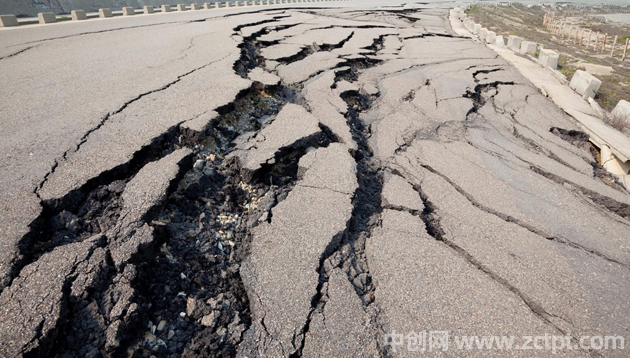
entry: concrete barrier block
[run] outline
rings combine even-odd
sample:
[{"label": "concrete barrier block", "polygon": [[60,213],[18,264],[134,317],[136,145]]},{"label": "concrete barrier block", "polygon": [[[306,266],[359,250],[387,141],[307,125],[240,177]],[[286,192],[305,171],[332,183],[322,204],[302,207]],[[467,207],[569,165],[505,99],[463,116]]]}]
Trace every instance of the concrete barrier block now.
[{"label": "concrete barrier block", "polygon": [[485,37],[485,40],[487,44],[494,44],[496,41],[496,33],[492,31],[488,31]]},{"label": "concrete barrier block", "polygon": [[530,41],[522,41],[521,44],[520,48],[519,53],[523,55],[529,54],[530,55],[534,55],[536,51],[537,47],[537,43]]},{"label": "concrete barrier block", "polygon": [[38,19],[40,24],[54,23],[57,21],[56,16],[53,12],[46,12],[42,13],[38,13]]},{"label": "concrete barrier block", "polygon": [[85,11],[83,10],[72,10],[71,13],[71,17],[73,21],[83,20],[87,19],[87,16]]},{"label": "concrete barrier block", "polygon": [[144,14],[153,14],[155,11],[154,7],[152,6],[144,6],[143,9]]},{"label": "concrete barrier block", "polygon": [[108,18],[113,16],[111,9],[107,8],[103,8],[99,9],[99,17],[102,18]]},{"label": "concrete barrier block", "polygon": [[586,72],[581,70],[577,70],[574,74],[569,84],[570,88],[572,89],[585,98],[589,97],[594,98],[602,82],[598,79],[590,74]]},{"label": "concrete barrier block", "polygon": [[19,23],[16,16],[14,15],[0,15],[0,27],[8,27],[19,26]]},{"label": "concrete barrier block", "polygon": [[468,19],[466,21],[465,19],[464,26],[470,31],[472,31],[474,22],[472,20]]},{"label": "concrete barrier block", "polygon": [[162,5],[161,8],[161,12],[163,13],[167,13],[172,11],[171,6],[169,5]]},{"label": "concrete barrier block", "polygon": [[201,8],[201,6],[199,4],[193,3],[190,5],[190,9],[193,10],[200,10]]},{"label": "concrete barrier block", "polygon": [[610,115],[615,118],[620,118],[624,120],[628,123],[630,124],[630,102],[629,102],[625,100],[620,100],[613,110]]},{"label": "concrete barrier block", "polygon": [[182,4],[178,4],[177,7],[177,11],[186,11],[187,9],[186,5]]},{"label": "concrete barrier block", "polygon": [[122,10],[123,16],[130,16],[135,15],[135,9],[132,7],[123,7]]},{"label": "concrete barrier block", "polygon": [[473,27],[473,33],[477,35],[479,34],[482,27],[482,25],[481,24],[477,24],[475,23]]},{"label": "concrete barrier block", "polygon": [[481,28],[479,31],[478,36],[479,34],[479,36],[482,40],[485,39],[488,33],[488,29],[486,28]]},{"label": "concrete barrier block", "polygon": [[220,3],[219,2],[215,2],[214,5],[215,10],[216,8],[220,8]]},{"label": "concrete barrier block", "polygon": [[549,67],[555,70],[557,69],[557,66],[559,58],[559,54],[556,52],[552,50],[546,49],[542,49],[540,52],[538,60],[541,65],[545,67]]},{"label": "concrete barrier block", "polygon": [[211,4],[209,3],[204,3],[203,5],[203,9],[207,9],[205,10],[211,9],[213,8]]},{"label": "concrete barrier block", "polygon": [[496,46],[504,48],[506,46],[504,37],[502,36],[504,35],[497,35],[495,39],[495,44]]},{"label": "concrete barrier block", "polygon": [[522,38],[514,35],[510,35],[508,38],[508,41],[507,46],[514,51],[520,51],[521,42],[524,40]]}]

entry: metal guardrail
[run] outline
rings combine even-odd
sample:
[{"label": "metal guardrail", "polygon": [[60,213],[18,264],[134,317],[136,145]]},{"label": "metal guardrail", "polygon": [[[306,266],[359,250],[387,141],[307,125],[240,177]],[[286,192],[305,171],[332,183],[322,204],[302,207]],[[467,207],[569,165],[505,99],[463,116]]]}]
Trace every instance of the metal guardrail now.
[{"label": "metal guardrail", "polygon": [[313,3],[325,2],[354,1],[352,0],[243,0],[245,1],[235,0],[237,1],[211,2],[207,2],[202,5],[194,3],[190,5],[179,4],[175,5],[163,5],[158,8],[151,6],[145,6],[141,9],[136,9],[132,7],[124,7],[118,11],[113,11],[108,8],[103,8],[99,9],[98,13],[87,13],[83,10],[73,10],[70,15],[56,15],[52,12],[45,12],[39,13],[37,18],[20,19],[14,14],[0,15],[0,27],[11,27],[35,24],[47,24],[65,21],[79,21],[100,18],[108,18],[124,16],[130,16],[138,14],[147,14],[188,11],[205,10],[210,10],[224,8],[258,6],[266,6],[288,4]]}]

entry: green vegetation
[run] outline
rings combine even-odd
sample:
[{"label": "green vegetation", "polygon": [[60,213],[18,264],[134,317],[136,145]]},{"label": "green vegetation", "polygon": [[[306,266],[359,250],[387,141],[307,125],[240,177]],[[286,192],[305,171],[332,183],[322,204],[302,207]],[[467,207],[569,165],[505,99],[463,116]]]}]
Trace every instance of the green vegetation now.
[{"label": "green vegetation", "polygon": [[617,74],[613,74],[609,76],[600,76],[602,83],[599,91],[600,95],[597,99],[598,103],[604,108],[609,111],[613,109],[621,99],[630,100],[630,86],[621,85],[620,82],[628,81],[628,77]]}]

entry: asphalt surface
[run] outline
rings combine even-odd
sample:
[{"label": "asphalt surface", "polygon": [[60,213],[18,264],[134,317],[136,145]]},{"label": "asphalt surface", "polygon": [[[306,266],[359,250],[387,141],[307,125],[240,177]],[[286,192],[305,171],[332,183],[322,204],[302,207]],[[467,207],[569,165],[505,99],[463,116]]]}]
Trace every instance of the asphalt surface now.
[{"label": "asphalt surface", "polygon": [[[569,117],[508,63],[483,44],[453,33],[448,12],[456,3],[401,4],[397,2],[359,1],[192,11],[0,30],[0,256],[0,357],[45,356],[68,357],[132,356],[137,357],[222,356],[257,357],[403,357],[423,354],[458,357],[552,356],[550,347],[523,349],[456,348],[460,336],[514,336],[520,345],[527,336],[573,336],[572,346],[583,336],[620,336],[630,340],[630,195],[597,165],[587,142]],[[628,349],[558,349],[556,356],[628,357]],[[448,349],[429,336],[448,331]]]}]

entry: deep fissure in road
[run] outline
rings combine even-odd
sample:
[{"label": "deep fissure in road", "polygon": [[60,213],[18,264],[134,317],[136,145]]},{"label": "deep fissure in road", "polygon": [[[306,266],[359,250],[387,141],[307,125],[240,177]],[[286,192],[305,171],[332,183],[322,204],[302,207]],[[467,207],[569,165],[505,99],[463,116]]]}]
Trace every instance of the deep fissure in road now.
[{"label": "deep fissure in road", "polygon": [[348,110],[346,114],[346,119],[351,131],[352,136],[358,147],[353,155],[357,163],[357,179],[359,186],[353,199],[353,211],[342,244],[349,246],[349,252],[339,258],[342,267],[346,272],[358,295],[366,306],[374,302],[374,287],[365,255],[365,242],[369,237],[372,229],[380,220],[380,214],[382,210],[381,201],[381,195],[383,183],[383,173],[379,162],[373,157],[373,153],[368,143],[371,132],[370,127],[361,119],[359,115],[369,109],[372,104],[373,100],[358,92],[351,91],[340,94],[342,98],[348,105]]},{"label": "deep fissure in road", "polygon": [[119,199],[126,184],[145,164],[155,160],[171,152],[179,146],[178,139],[180,135],[179,125],[175,125],[158,137],[154,139],[152,143],[134,154],[131,160],[90,180],[86,184],[70,192],[58,199],[40,202],[43,208],[40,216],[31,223],[29,233],[23,237],[18,246],[20,250],[19,257],[13,265],[10,277],[6,278],[5,287],[9,286],[14,278],[18,276],[23,267],[38,260],[40,256],[56,248],[74,242],[79,242],[99,233],[103,233],[115,223],[120,209]]},{"label": "deep fissure in road", "polygon": [[348,104],[348,110],[345,116],[352,135],[353,140],[357,143],[357,149],[352,154],[356,161],[358,186],[352,199],[353,209],[345,230],[334,236],[321,256],[318,267],[319,279],[315,294],[311,300],[311,309],[308,314],[304,325],[299,333],[293,337],[293,344],[295,351],[289,356],[294,358],[301,357],[305,342],[314,314],[324,312],[327,299],[328,281],[333,270],[339,269],[346,274],[356,293],[366,308],[374,302],[374,293],[375,289],[365,253],[366,240],[370,237],[372,228],[380,223],[381,203],[381,196],[383,181],[382,171],[379,164],[373,157],[372,151],[368,144],[368,140],[371,135],[370,127],[360,118],[359,114],[369,109],[372,104],[372,100],[356,91],[349,91],[341,94],[341,98]]},{"label": "deep fissure in road", "polygon": [[[198,143],[181,134],[178,127],[154,141],[153,145],[136,154],[133,160],[115,171],[103,174],[80,189],[48,205],[42,218],[41,233],[30,247],[32,254],[22,267],[57,247],[101,236],[96,242],[96,247],[105,254],[105,265],[99,267],[98,280],[91,282],[83,298],[71,296],[69,289],[78,276],[71,276],[64,294],[65,308],[61,313],[61,319],[46,341],[42,340],[41,348],[62,355],[66,352],[83,352],[87,355],[102,349],[119,355],[127,348],[146,354],[204,356],[222,354],[233,356],[241,335],[250,325],[249,305],[238,271],[238,263],[247,253],[247,230],[261,216],[266,213],[289,191],[297,177],[297,160],[312,147],[326,146],[336,138],[323,126],[321,132],[276,153],[276,165],[266,166],[253,175],[251,184],[242,182],[237,162],[223,162],[224,156],[233,149],[232,141],[240,134],[257,131],[277,114],[285,103],[296,100],[297,95],[287,87],[255,85],[238,95],[234,102],[218,109],[220,116],[213,121],[207,133],[194,136]],[[107,249],[114,238],[104,236],[118,222],[121,206],[121,197],[126,185],[145,164],[163,157],[182,145],[180,141],[196,148],[196,157],[204,159],[201,167],[198,160],[177,186],[164,211],[146,218],[155,230],[155,239],[128,263],[134,263],[117,269]],[[111,341],[102,326],[108,320],[122,289],[128,306],[122,314],[126,317],[116,329],[116,341]],[[203,314],[202,325],[187,321]],[[216,312],[207,307],[220,307]],[[213,145],[203,146],[202,141]]]},{"label": "deep fissure in road", "polygon": [[[272,222],[272,208],[286,197],[297,180],[299,159],[309,151],[338,140],[323,124],[320,132],[280,149],[271,164],[263,164],[261,168],[253,172],[243,171],[237,158],[228,156],[234,148],[234,139],[247,132],[256,134],[263,126],[269,125],[285,103],[303,102],[295,91],[281,85],[265,86],[261,83],[254,83],[251,89],[238,95],[235,101],[216,110],[221,115],[213,121],[208,130],[199,140],[195,166],[185,176],[169,199],[167,207],[152,225],[161,228],[163,245],[160,252],[141,275],[147,283],[141,295],[145,297],[154,297],[147,312],[147,318],[151,325],[142,338],[131,346],[133,350],[180,356],[234,356],[243,334],[252,325],[249,301],[239,274],[240,263],[248,256],[251,237],[248,231],[262,221]],[[271,31],[266,27],[245,39],[241,49],[241,56],[234,66],[235,72],[245,78],[251,69],[264,65],[264,60],[259,53],[261,47],[268,46],[255,40],[260,36]],[[167,322],[168,329],[158,330],[162,321]]]},{"label": "deep fissure in road", "polygon": [[[169,200],[167,207],[154,223],[164,228],[162,251],[147,268],[144,279],[150,283],[142,296],[153,297],[151,308],[147,312],[149,321],[156,325],[163,321],[168,322],[168,330],[147,332],[142,340],[131,348],[187,356],[234,356],[243,334],[251,324],[249,301],[239,274],[240,263],[248,256],[251,237],[248,231],[260,221],[271,221],[271,209],[288,194],[297,178],[298,160],[311,149],[328,145],[331,141],[325,130],[282,149],[276,153],[273,165],[264,165],[253,173],[243,172],[237,159],[229,156],[235,138],[247,132],[257,132],[263,124],[268,124],[287,102],[295,101],[297,95],[288,88],[279,86],[261,86],[254,83],[252,91],[240,96],[237,101],[218,110],[222,115],[213,122],[199,150],[194,168],[187,173]],[[169,346],[162,344],[170,335]]]},{"label": "deep fissure in road", "polygon": [[[20,269],[28,264],[38,261],[41,256],[63,246],[85,241],[94,242],[86,261],[96,256],[94,263],[87,262],[88,268],[97,273],[91,282],[81,283],[79,273],[70,275],[66,279],[61,299],[63,309],[60,313],[60,319],[46,337],[42,337],[42,345],[32,354],[57,354],[61,355],[65,352],[81,352],[86,355],[101,349],[107,351],[112,348],[106,341],[107,337],[103,324],[110,320],[115,299],[115,280],[125,276],[132,277],[132,272],[127,275],[116,267],[107,248],[118,238],[112,231],[119,218],[122,203],[121,196],[127,184],[143,166],[172,152],[179,147],[179,126],[174,126],[165,134],[153,140],[152,144],[137,152],[130,161],[113,170],[102,174],[58,200],[43,202],[44,209],[40,219],[40,226],[34,230],[33,235],[36,239],[29,243],[23,242],[24,258]],[[151,255],[152,247],[146,247],[146,253],[133,257],[129,264],[141,261]],[[76,285],[85,285],[85,291],[79,296],[70,290]],[[122,327],[119,332],[125,336],[135,325],[133,318],[127,327]],[[74,270],[80,272],[79,268],[88,269],[80,265]]]},{"label": "deep fissure in road", "polygon": [[[243,171],[235,158],[226,158],[234,146],[234,139],[246,132],[256,132],[270,123],[286,102],[300,102],[299,95],[285,86],[266,86],[255,82],[251,89],[238,95],[236,101],[216,110],[221,116],[214,120],[205,135],[200,135],[194,168],[186,174],[169,200],[166,208],[152,224],[160,233],[161,252],[140,271],[136,286],[141,297],[154,297],[145,313],[149,324],[142,339],[128,347],[135,351],[154,352],[187,356],[234,356],[243,334],[251,324],[248,299],[239,274],[240,263],[249,253],[250,239],[249,229],[261,221],[272,222],[272,208],[286,197],[297,179],[298,161],[306,152],[338,140],[329,129],[320,124],[321,132],[280,149],[271,164],[266,164],[253,173]],[[241,49],[241,57],[234,65],[235,72],[246,78],[250,70],[265,63],[259,52],[261,47],[270,45],[257,42],[256,38],[271,31],[266,27],[245,39]],[[352,35],[345,40],[331,48],[337,48],[350,39]]]}]

